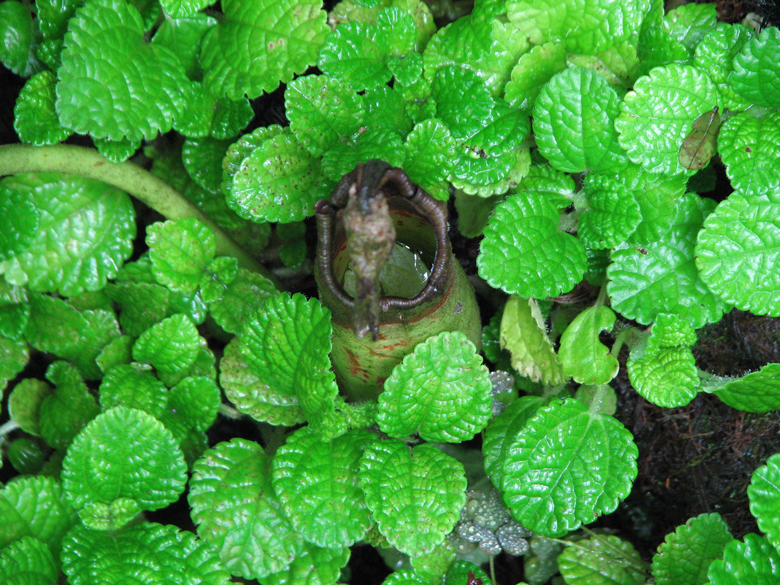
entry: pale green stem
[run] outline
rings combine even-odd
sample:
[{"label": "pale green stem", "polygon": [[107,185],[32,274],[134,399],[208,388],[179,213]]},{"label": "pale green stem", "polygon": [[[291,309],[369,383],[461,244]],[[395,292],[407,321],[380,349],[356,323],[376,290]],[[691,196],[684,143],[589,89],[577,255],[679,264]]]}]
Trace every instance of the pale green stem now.
[{"label": "pale green stem", "polygon": [[12,419],[0,426],[0,438],[1,438],[20,427],[18,423]]},{"label": "pale green stem", "polygon": [[31,172],[57,172],[73,174],[107,183],[132,195],[168,219],[196,218],[208,226],[216,237],[216,255],[235,257],[240,266],[276,281],[269,271],[250,256],[235,242],[216,223],[169,185],[148,171],[130,162],[115,164],[102,157],[96,150],[79,146],[62,144],[38,147],[29,145],[15,144],[0,146],[0,176]]}]

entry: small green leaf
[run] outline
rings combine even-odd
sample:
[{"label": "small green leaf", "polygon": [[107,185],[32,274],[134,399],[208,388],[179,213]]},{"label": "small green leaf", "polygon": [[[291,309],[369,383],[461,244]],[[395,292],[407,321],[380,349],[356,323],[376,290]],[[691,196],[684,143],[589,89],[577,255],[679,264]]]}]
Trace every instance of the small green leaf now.
[{"label": "small green leaf", "polygon": [[136,361],[149,363],[159,371],[171,374],[181,373],[187,370],[195,362],[198,352],[205,342],[199,335],[197,330],[191,320],[183,314],[177,314],[156,324],[142,333],[133,347],[133,357]]},{"label": "small green leaf", "polygon": [[14,286],[0,279],[0,337],[4,337],[16,340],[21,339],[27,325],[31,311],[30,305],[27,301],[27,295],[26,288]]},{"label": "small green leaf", "polygon": [[123,331],[132,337],[136,337],[166,317],[170,311],[171,292],[164,286],[142,282],[121,282],[114,284],[110,284],[104,289],[106,293],[118,306],[120,311],[119,320]]},{"label": "small green leaf", "polygon": [[[461,140],[478,132],[482,129],[484,120],[489,119],[495,105],[495,101],[485,83],[473,72],[457,66],[448,66],[439,70],[434,78],[431,89],[432,96],[435,101],[437,110],[437,116],[450,130],[456,140]],[[463,103],[469,103],[469,109],[463,109]]]},{"label": "small green leaf", "polygon": [[753,472],[747,492],[750,503],[750,511],[756,519],[759,529],[765,534],[768,541],[777,549],[780,544],[780,516],[778,512],[780,505],[780,454],[775,454],[768,459],[766,465],[760,467]]},{"label": "small green leaf", "polygon": [[14,128],[21,140],[36,146],[55,144],[64,140],[71,135],[72,131],[61,125],[55,109],[55,96],[56,76],[53,72],[47,70],[39,72],[27,80],[18,97],[14,110]]},{"label": "small green leaf", "polygon": [[458,520],[460,511],[466,500],[465,492],[466,480],[462,464],[430,444],[421,444],[413,448],[398,440],[377,442],[366,448],[361,460],[359,476],[366,502],[378,525],[379,530],[395,548],[412,556],[418,556],[429,551],[442,542]]},{"label": "small green leaf", "polygon": [[35,56],[36,42],[36,32],[31,12],[29,8],[20,2],[13,0],[0,3],[0,51],[0,62],[18,76],[28,77],[39,71],[42,67]]},{"label": "small green leaf", "polygon": [[[719,320],[728,307],[729,299],[720,294],[716,297],[711,290],[720,293],[703,272],[699,274],[694,256],[696,238],[704,220],[711,211],[713,201],[690,193],[678,201],[678,213],[672,228],[661,241],[650,243],[643,247],[635,247],[624,244],[612,253],[612,263],[607,270],[608,282],[607,289],[612,302],[612,308],[624,316],[646,325],[655,320],[659,313],[676,314],[686,319],[696,328]],[[700,268],[702,252],[697,253]]]},{"label": "small green leaf", "polygon": [[119,530],[139,514],[142,510],[138,503],[131,498],[119,497],[109,503],[99,502],[88,502],[79,512],[79,516],[84,526],[92,530],[99,531],[114,531]]},{"label": "small green leaf", "polygon": [[198,431],[205,431],[215,422],[221,403],[220,391],[213,379],[205,376],[191,376],[184,379],[171,389],[168,395],[167,408],[172,412],[184,419],[189,426]]},{"label": "small green leaf", "polygon": [[458,560],[452,564],[447,572],[443,585],[462,585],[469,582],[469,574],[472,573],[475,578],[481,580],[483,585],[492,585],[492,582],[482,568],[469,561],[462,560]]},{"label": "small green leaf", "polygon": [[60,482],[49,476],[29,476],[16,478],[8,483],[0,492],[0,515],[4,520],[0,526],[0,549],[23,537],[33,537],[45,543],[58,559],[62,538],[69,529],[78,522],[77,513],[70,504]]},{"label": "small green leaf", "polygon": [[[86,291],[98,290],[117,274],[118,269],[131,254],[135,230],[134,211],[129,196],[108,184],[76,176],[53,173],[16,174],[3,179],[0,185],[17,191],[34,204],[40,219],[34,239],[12,258],[0,263],[0,270],[11,284],[28,284],[31,290],[46,292],[56,291],[65,296],[70,296]],[[26,230],[31,228],[28,216],[24,220]]]},{"label": "small green leaf", "polygon": [[473,345],[462,332],[445,332],[431,337],[421,343],[394,368],[379,397],[379,408],[377,420],[381,430],[392,437],[401,438],[414,433],[429,442],[444,442],[457,443],[469,440],[486,426],[492,415],[492,387],[487,370]]},{"label": "small green leaf", "polygon": [[729,76],[733,69],[733,59],[742,49],[749,39],[754,37],[753,31],[738,23],[733,24],[719,23],[717,27],[706,34],[696,47],[694,60],[694,64],[700,69],[706,71],[717,85],[723,99],[724,108],[734,111],[744,109],[750,104],[735,92],[733,87],[728,83]]},{"label": "small green leaf", "polygon": [[292,562],[288,568],[271,574],[263,579],[263,583],[269,585],[290,585],[304,582],[308,585],[336,585],[342,574],[342,570],[348,562],[351,550],[347,548],[332,549],[319,547],[305,542],[301,551]]},{"label": "small green leaf", "polygon": [[672,64],[667,66],[653,69],[649,74],[638,79],[633,90],[627,94],[620,106],[621,112],[615,122],[620,146],[627,151],[629,159],[650,171],[658,173],[676,174],[686,171],[679,163],[679,150],[695,119],[700,115],[720,105],[720,96],[715,85],[707,73],[694,67]]},{"label": "small green leaf", "polygon": [[770,108],[780,107],[780,30],[775,26],[768,26],[755,38],[748,40],[733,60],[733,71],[729,76],[729,83],[737,93],[751,103]]},{"label": "small green leaf", "polygon": [[539,409],[514,438],[507,452],[504,468],[504,500],[516,520],[533,532],[551,537],[562,535],[594,520],[600,515],[614,511],[620,501],[627,496],[636,475],[638,450],[629,431],[612,417],[591,412],[582,402],[568,398]]},{"label": "small green leaf", "polygon": [[570,290],[582,279],[587,263],[584,247],[574,236],[560,231],[558,227],[559,217],[558,210],[541,195],[531,192],[521,192],[514,195],[498,206],[484,231],[485,235],[477,261],[480,275],[492,286],[520,296],[542,298],[559,295]]},{"label": "small green leaf", "polygon": [[29,361],[29,357],[30,350],[28,344],[23,340],[12,340],[4,337],[0,337],[0,387],[5,388],[10,380],[14,378],[18,373],[22,371]]},{"label": "small green leaf", "polygon": [[9,397],[9,413],[12,419],[26,432],[35,436],[40,436],[39,419],[40,407],[45,398],[52,394],[52,389],[46,382],[32,378],[25,378],[14,387]]},{"label": "small green leaf", "polygon": [[123,406],[144,411],[153,416],[159,418],[168,400],[167,389],[164,384],[153,375],[151,367],[147,365],[134,363],[116,366],[107,371],[100,385],[99,392],[101,408],[104,412],[116,406]]},{"label": "small green leaf", "polygon": [[[332,185],[343,176],[355,168],[358,163],[374,159],[384,160],[392,166],[399,167],[403,166],[405,151],[400,133],[397,129],[389,129],[369,124],[369,129],[365,130],[361,129],[344,141],[335,144],[325,152],[322,161],[322,173],[333,181]],[[320,193],[320,197],[324,196]]]},{"label": "small green leaf", "polygon": [[611,176],[597,175],[589,175],[587,181],[585,190],[589,207],[580,215],[577,234],[584,245],[594,249],[606,249],[615,247],[630,238],[642,220],[642,208],[634,191],[626,188],[621,180],[613,180]]},{"label": "small green leaf", "polygon": [[709,582],[707,574],[712,561],[722,558],[725,546],[734,539],[719,513],[701,514],[690,519],[683,525],[678,526],[674,533],[668,534],[652,560],[652,574],[657,585],[705,585]]},{"label": "small green leaf", "polygon": [[333,549],[350,546],[362,539],[372,524],[359,484],[358,474],[360,458],[365,448],[376,440],[376,436],[364,430],[353,430],[327,442],[307,426],[292,434],[274,456],[272,477],[273,487],[294,527],[307,541],[318,546]]},{"label": "small green leaf", "polygon": [[199,536],[218,550],[222,563],[233,574],[249,579],[263,578],[270,574],[287,569],[302,549],[303,541],[293,529],[273,491],[267,468],[269,462],[262,448],[256,443],[237,438],[227,442],[219,443],[194,464],[188,499]]},{"label": "small green leaf", "polygon": [[714,392],[715,396],[728,405],[739,410],[758,413],[762,413],[780,409],[780,364],[767,364],[758,371],[750,373],[738,379],[727,381]]},{"label": "small green leaf", "polygon": [[[775,261],[777,232],[780,227],[780,203],[745,197],[739,192],[735,192],[719,204],[715,211],[705,220],[696,245],[696,262],[702,281],[725,302],[732,303],[738,308],[760,315],[780,315],[780,266]],[[775,194],[775,201],[780,201]]]},{"label": "small green leaf", "polygon": [[747,112],[737,114],[724,123],[718,139],[718,147],[723,162],[726,166],[726,172],[735,190],[741,191],[745,197],[768,195],[780,188],[780,171],[776,163],[780,155],[780,112],[770,111],[759,117],[754,116]]},{"label": "small green leaf", "polygon": [[566,67],[567,50],[563,42],[548,42],[534,47],[528,52],[521,56],[511,72],[511,77],[505,87],[505,100],[513,107],[518,107],[521,111],[530,113],[533,109],[538,96],[542,89],[556,73],[563,71]]},{"label": "small green leaf", "polygon": [[174,19],[184,18],[192,16],[213,3],[212,0],[160,0],[161,6],[167,15]]},{"label": "small green leaf", "polygon": [[53,447],[61,449],[67,447],[70,443],[93,418],[99,414],[99,409],[83,380],[74,366],[62,361],[56,361],[49,366],[45,377],[56,386],[56,390],[42,401],[39,411],[39,426],[41,435],[47,443]]},{"label": "small green leaf", "polygon": [[184,490],[187,479],[187,470],[182,453],[170,432],[158,421],[143,411],[118,406],[96,417],[76,438],[67,451],[62,470],[63,485],[73,506],[79,509],[90,503],[110,504],[119,498],[129,498],[135,500],[142,510],[154,510],[162,508],[175,501]]},{"label": "small green leaf", "polygon": [[216,243],[215,236],[205,224],[194,218],[187,218],[178,220],[154,223],[147,228],[146,242],[149,247],[149,257],[151,261],[153,273],[157,281],[175,292],[190,294],[195,292],[207,265],[215,255]]},{"label": "small green leaf", "polygon": [[33,537],[25,536],[0,551],[0,579],[9,584],[56,585],[58,576],[58,570],[54,557],[46,544]]},{"label": "small green leaf", "polygon": [[[198,54],[201,39],[205,32],[217,24],[217,20],[212,16],[202,13],[198,13],[188,17],[178,18],[165,18],[156,31],[152,40],[152,44],[158,44],[167,48],[176,54],[180,60],[187,76],[191,79],[198,79],[202,74]],[[172,3],[178,0],[167,0]]]},{"label": "small green leaf", "polygon": [[747,583],[754,585],[774,585],[780,578],[780,554],[765,537],[750,533],[744,536],[743,541],[733,540],[726,545],[723,558],[713,561],[708,572],[709,581],[710,585],[741,585]]},{"label": "small green leaf", "polygon": [[534,381],[541,381],[549,386],[563,383],[565,379],[562,367],[549,340],[543,318],[535,299],[525,299],[512,295],[505,305],[500,327],[500,348],[509,350],[511,354],[512,367],[520,374]]},{"label": "small green leaf", "polygon": [[602,305],[597,305],[586,309],[577,316],[562,334],[560,343],[559,356],[565,374],[572,377],[577,383],[593,385],[606,384],[616,376],[619,368],[618,360],[599,340],[600,331],[610,331],[615,322],[616,316],[612,310]]},{"label": "small green leaf", "polygon": [[242,217],[255,221],[276,221],[281,222],[300,221],[314,213],[314,204],[317,200],[328,197],[335,184],[322,175],[317,159],[304,149],[289,132],[283,132],[264,141],[244,160],[235,175],[227,199],[228,205]]},{"label": "small green leaf", "polygon": [[94,575],[95,567],[100,567],[102,580],[107,585],[118,585],[129,580],[140,585],[183,582],[205,585],[228,585],[232,582],[215,552],[205,543],[194,536],[191,532],[181,531],[174,525],[163,525],[151,522],[144,522],[108,536],[103,532],[89,529],[83,526],[77,526],[68,534],[64,542],[62,557],[63,569],[71,585],[92,585],[95,579]]},{"label": "small green leaf", "polygon": [[448,128],[437,119],[428,119],[416,125],[412,131],[407,135],[404,146],[406,151],[404,168],[411,181],[430,191],[435,189],[445,182],[451,173],[455,155],[455,142]]},{"label": "small green leaf", "polygon": [[302,3],[296,0],[266,1],[248,4],[235,0],[225,0],[222,4],[223,18],[218,25],[207,32],[203,39],[200,57],[204,73],[204,83],[218,95],[224,94],[236,101],[246,94],[252,100],[265,91],[269,93],[277,88],[279,84],[290,82],[295,74],[300,74],[316,63],[317,54],[329,30],[326,21],[326,15],[319,0],[308,0]]},{"label": "small green leaf", "polygon": [[124,162],[136,152],[141,147],[141,139],[132,139],[124,138],[120,140],[98,139],[93,140],[95,146],[99,153],[110,162],[117,164]]},{"label": "small green leaf", "polygon": [[[145,42],[144,37],[145,26],[136,7],[121,0],[88,0],[70,21],[62,55],[62,66],[58,69],[57,108],[62,125],[80,133],[89,133],[92,137],[120,140],[126,137],[131,140],[152,139],[160,132],[171,130],[175,118],[183,104],[178,90],[188,82],[177,56],[166,48]],[[93,104],[104,104],[97,109]]]},{"label": "small green leaf", "polygon": [[210,137],[188,138],[182,146],[182,162],[189,176],[202,188],[212,193],[220,193],[221,189],[223,162],[227,150],[233,140],[220,140]]},{"label": "small green leaf", "polygon": [[566,548],[558,557],[558,564],[561,574],[568,585],[602,584],[627,585],[641,585],[645,583],[645,564],[632,544],[613,535],[595,535],[590,538],[578,541],[573,545]]},{"label": "small green leaf", "polygon": [[662,28],[669,36],[689,49],[693,51],[706,34],[713,30],[717,25],[717,10],[715,4],[689,4],[679,6],[665,14]]},{"label": "small green leaf", "polygon": [[577,53],[594,54],[607,49],[622,41],[629,39],[639,27],[646,10],[646,2],[642,0],[633,0],[616,4],[610,0],[545,0],[541,1],[521,0],[508,0],[506,9],[509,20],[529,37],[530,42],[537,45],[550,41],[563,41],[570,52]]},{"label": "small green leaf", "polygon": [[618,117],[620,100],[616,92],[608,84],[606,80],[593,70],[580,67],[573,67],[556,74],[540,92],[534,107],[534,130],[540,151],[550,162],[552,166],[562,171],[577,173],[586,170],[594,172],[610,172],[622,169],[627,163],[625,154],[617,143],[617,133],[614,127],[614,120]]}]

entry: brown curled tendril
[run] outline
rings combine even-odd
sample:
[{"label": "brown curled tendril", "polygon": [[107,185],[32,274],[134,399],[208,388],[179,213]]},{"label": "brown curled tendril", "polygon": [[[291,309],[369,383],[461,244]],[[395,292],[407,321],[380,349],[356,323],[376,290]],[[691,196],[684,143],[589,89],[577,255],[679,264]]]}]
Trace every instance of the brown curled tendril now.
[{"label": "brown curled tendril", "polygon": [[354,309],[355,301],[337,280],[333,272],[333,246],[334,214],[347,205],[350,189],[355,193],[364,188],[364,177],[369,176],[368,184],[375,183],[372,192],[365,196],[374,196],[382,192],[389,198],[395,196],[403,198],[419,213],[430,221],[433,227],[437,246],[431,273],[425,286],[418,294],[410,298],[391,296],[379,298],[379,305],[382,311],[386,312],[392,308],[407,309],[417,307],[438,291],[439,282],[443,279],[447,261],[448,240],[446,210],[424,190],[412,182],[402,169],[392,167],[382,161],[369,161],[343,177],[332,193],[330,201],[324,199],[316,202],[315,209],[319,243],[317,255],[317,259],[322,277],[322,284],[342,303],[350,309]]}]

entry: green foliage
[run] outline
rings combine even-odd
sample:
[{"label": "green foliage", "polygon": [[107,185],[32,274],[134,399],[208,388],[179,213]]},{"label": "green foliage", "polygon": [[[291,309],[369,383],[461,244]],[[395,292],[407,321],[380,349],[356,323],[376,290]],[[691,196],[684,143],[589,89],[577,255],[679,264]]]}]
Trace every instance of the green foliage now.
[{"label": "green foliage", "polygon": [[[617,394],[607,385],[620,373],[619,351],[628,345],[628,380],[640,395],[661,407],[682,407],[704,391],[736,409],[758,413],[780,409],[779,364],[768,364],[742,377],[716,377],[698,369],[693,352],[698,329],[717,322],[732,308],[773,317],[780,315],[777,249],[780,184],[780,32],[718,23],[714,4],[686,4],[666,13],[658,0],[517,0],[476,2],[472,13],[453,20],[418,0],[344,0],[326,14],[320,1],[251,1],[6,0],[0,3],[0,61],[22,88],[6,127],[27,145],[0,147],[0,375],[9,421],[0,423],[0,449],[9,479],[0,494],[0,583],[222,583],[243,579],[278,584],[346,582],[351,547],[360,542],[409,558],[385,582],[464,585],[470,574],[489,584],[478,555],[526,555],[525,580],[538,585],[556,576],[576,585],[644,583],[648,570],[629,542],[581,529],[625,499],[637,472],[637,446],[617,418]],[[378,402],[347,403],[330,360],[341,316],[313,297],[313,209],[355,165],[376,157],[398,167],[445,206],[453,193],[459,234],[483,238],[475,254],[485,324],[482,353],[458,330],[410,341],[408,354],[383,380]],[[754,473],[748,495],[761,534],[734,541],[717,514],[690,519],[661,544],[650,569],[657,585],[772,583],[778,579],[780,528],[776,455]],[[413,296],[427,277],[415,249],[394,256],[380,284],[400,280],[397,295]],[[179,500],[185,490],[197,536],[144,517]],[[263,120],[284,121],[268,104],[279,99],[290,123],[256,127]],[[732,188],[710,199],[706,184],[721,188],[727,179]],[[71,137],[95,150],[58,144]]]}]

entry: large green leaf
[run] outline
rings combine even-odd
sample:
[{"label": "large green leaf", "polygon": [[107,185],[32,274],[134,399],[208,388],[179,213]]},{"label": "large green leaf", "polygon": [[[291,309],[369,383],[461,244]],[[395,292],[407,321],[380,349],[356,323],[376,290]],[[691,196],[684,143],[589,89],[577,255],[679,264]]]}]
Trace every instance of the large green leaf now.
[{"label": "large green leaf", "polygon": [[780,554],[770,543],[766,538],[753,533],[745,534],[743,541],[733,540],[726,545],[723,558],[715,561],[711,564],[708,573],[710,585],[743,585],[747,583],[754,585],[775,585],[780,577]]},{"label": "large green leaf", "polygon": [[773,108],[780,107],[780,30],[775,26],[768,26],[755,38],[750,39],[736,56],[733,61],[734,70],[729,77],[729,83],[737,93],[748,101],[764,107]]},{"label": "large green leaf", "polygon": [[740,378],[727,380],[714,391],[715,395],[722,401],[733,408],[749,412],[762,413],[775,410],[780,410],[780,364],[773,363],[762,367],[759,371],[750,373]]},{"label": "large green leaf", "polygon": [[14,110],[14,128],[21,140],[36,146],[55,144],[64,140],[72,134],[71,130],[63,127],[60,123],[55,107],[56,94],[55,89],[57,81],[56,76],[53,72],[47,70],[37,73],[26,82],[19,95]]},{"label": "large green leaf", "polygon": [[58,574],[55,559],[46,544],[32,537],[26,536],[0,550],[0,578],[5,584],[56,585]]},{"label": "large green leaf", "polygon": [[575,545],[567,547],[558,557],[558,568],[568,585],[640,585],[645,583],[645,564],[632,544],[613,535],[594,535],[590,538],[577,541]]},{"label": "large green leaf", "polygon": [[765,465],[760,467],[753,472],[750,485],[747,490],[748,497],[750,502],[750,511],[756,519],[759,529],[765,534],[768,541],[777,549],[780,545],[780,454],[775,454],[768,459]]},{"label": "large green leaf", "polygon": [[718,145],[722,160],[726,167],[726,172],[735,190],[741,191],[746,197],[759,196],[769,196],[777,200],[776,192],[780,185],[780,169],[776,163],[780,155],[780,111],[770,111],[756,117],[749,112],[740,113],[727,120],[719,134]]}]

